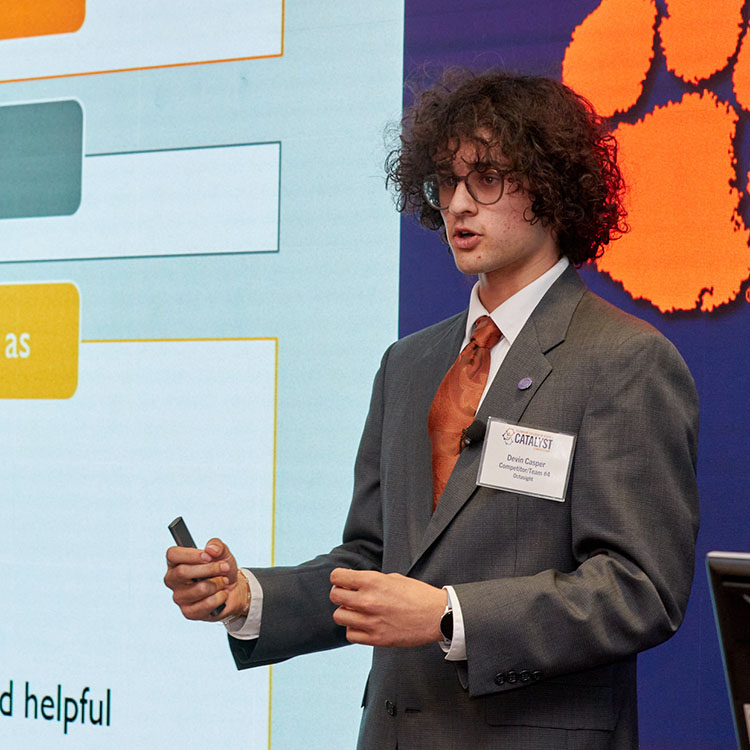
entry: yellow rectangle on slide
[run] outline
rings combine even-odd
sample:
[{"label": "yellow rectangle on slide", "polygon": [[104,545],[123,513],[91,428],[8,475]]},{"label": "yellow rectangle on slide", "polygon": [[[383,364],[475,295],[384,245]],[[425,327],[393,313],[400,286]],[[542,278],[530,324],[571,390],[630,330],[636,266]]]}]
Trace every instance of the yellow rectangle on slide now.
[{"label": "yellow rectangle on slide", "polygon": [[0,39],[18,38],[75,32],[82,26],[85,17],[86,5],[85,0],[14,0],[0,4]]},{"label": "yellow rectangle on slide", "polygon": [[80,305],[78,289],[73,283],[0,284],[0,334],[2,338],[2,354],[0,358],[0,399],[68,399],[76,392],[78,377],[78,362]]}]

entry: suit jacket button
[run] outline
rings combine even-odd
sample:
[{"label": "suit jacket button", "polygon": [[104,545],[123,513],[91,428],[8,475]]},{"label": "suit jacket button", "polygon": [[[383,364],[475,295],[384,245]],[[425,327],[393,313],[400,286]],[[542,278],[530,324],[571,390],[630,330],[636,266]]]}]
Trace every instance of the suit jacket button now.
[{"label": "suit jacket button", "polygon": [[499,686],[504,684],[506,679],[506,674],[501,672],[495,675],[494,680],[495,684]]},{"label": "suit jacket button", "polygon": [[540,670],[536,670],[531,673],[531,676],[534,681],[538,681],[542,678],[543,674]]},{"label": "suit jacket button", "polygon": [[507,673],[507,679],[508,683],[513,684],[517,682],[518,678],[518,674],[514,671],[511,671]]},{"label": "suit jacket button", "polygon": [[526,670],[522,670],[520,673],[520,678],[522,682],[527,682],[532,679],[530,672]]},{"label": "suit jacket button", "polygon": [[395,716],[397,712],[396,704],[390,701],[391,700],[386,700],[385,703],[386,712],[391,716]]}]

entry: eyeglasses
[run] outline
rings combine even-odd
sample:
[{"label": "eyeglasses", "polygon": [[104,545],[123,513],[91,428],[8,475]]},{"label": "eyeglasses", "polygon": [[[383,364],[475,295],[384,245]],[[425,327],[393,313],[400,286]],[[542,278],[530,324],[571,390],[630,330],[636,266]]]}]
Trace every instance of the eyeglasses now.
[{"label": "eyeglasses", "polygon": [[494,169],[472,169],[463,178],[452,174],[436,174],[430,175],[424,180],[422,188],[424,196],[431,207],[440,210],[444,210],[448,208],[459,183],[463,181],[472,199],[482,205],[490,205],[499,201],[503,194],[504,188],[504,174]]}]

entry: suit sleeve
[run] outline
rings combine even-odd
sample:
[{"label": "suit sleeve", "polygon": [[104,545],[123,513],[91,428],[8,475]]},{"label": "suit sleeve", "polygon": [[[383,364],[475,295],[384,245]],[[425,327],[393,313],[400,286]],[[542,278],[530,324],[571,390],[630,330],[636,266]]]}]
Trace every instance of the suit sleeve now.
[{"label": "suit sleeve", "polygon": [[336,607],[329,600],[330,585],[329,576],[334,567],[343,567],[361,570],[379,570],[381,566],[383,542],[379,471],[381,429],[383,409],[383,382],[389,350],[385,354],[375,379],[368,415],[357,455],[353,498],[343,536],[343,543],[326,554],[297,566],[266,568],[250,568],[263,588],[264,598],[262,619],[259,638],[252,640],[242,640],[229,637],[231,651],[239,669],[275,663],[298,655],[347,645],[345,629],[334,622],[332,616]]},{"label": "suit sleeve", "polygon": [[[601,365],[582,410],[567,500],[574,564],[570,571],[549,569],[530,575],[456,585],[455,589],[462,606],[466,633],[468,687],[472,696],[515,689],[535,681],[574,672],[626,658],[670,638],[682,621],[691,585],[698,518],[696,467],[698,419],[697,395],[688,369],[673,346],[656,332],[639,332],[626,339]],[[525,678],[506,679],[511,673]]]}]

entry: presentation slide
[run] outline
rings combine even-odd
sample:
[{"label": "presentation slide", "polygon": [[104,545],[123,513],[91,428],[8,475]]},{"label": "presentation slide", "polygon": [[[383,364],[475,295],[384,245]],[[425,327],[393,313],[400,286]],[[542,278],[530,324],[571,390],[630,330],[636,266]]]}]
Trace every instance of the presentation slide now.
[{"label": "presentation slide", "polygon": [[15,14],[0,10],[0,154],[5,168],[0,193],[0,434],[4,449],[0,511],[0,596],[7,604],[0,622],[0,746],[30,748],[181,748],[209,743],[249,749],[354,747],[370,649],[355,647],[274,666],[237,672],[221,625],[184,620],[163,583],[169,522],[182,515],[199,546],[215,535],[223,539],[243,566],[299,563],[338,544],[351,494],[353,462],[380,356],[397,334],[399,217],[385,187],[386,127],[400,117],[402,91],[403,1],[377,3],[223,0],[214,4],[82,1],[17,3]]}]

